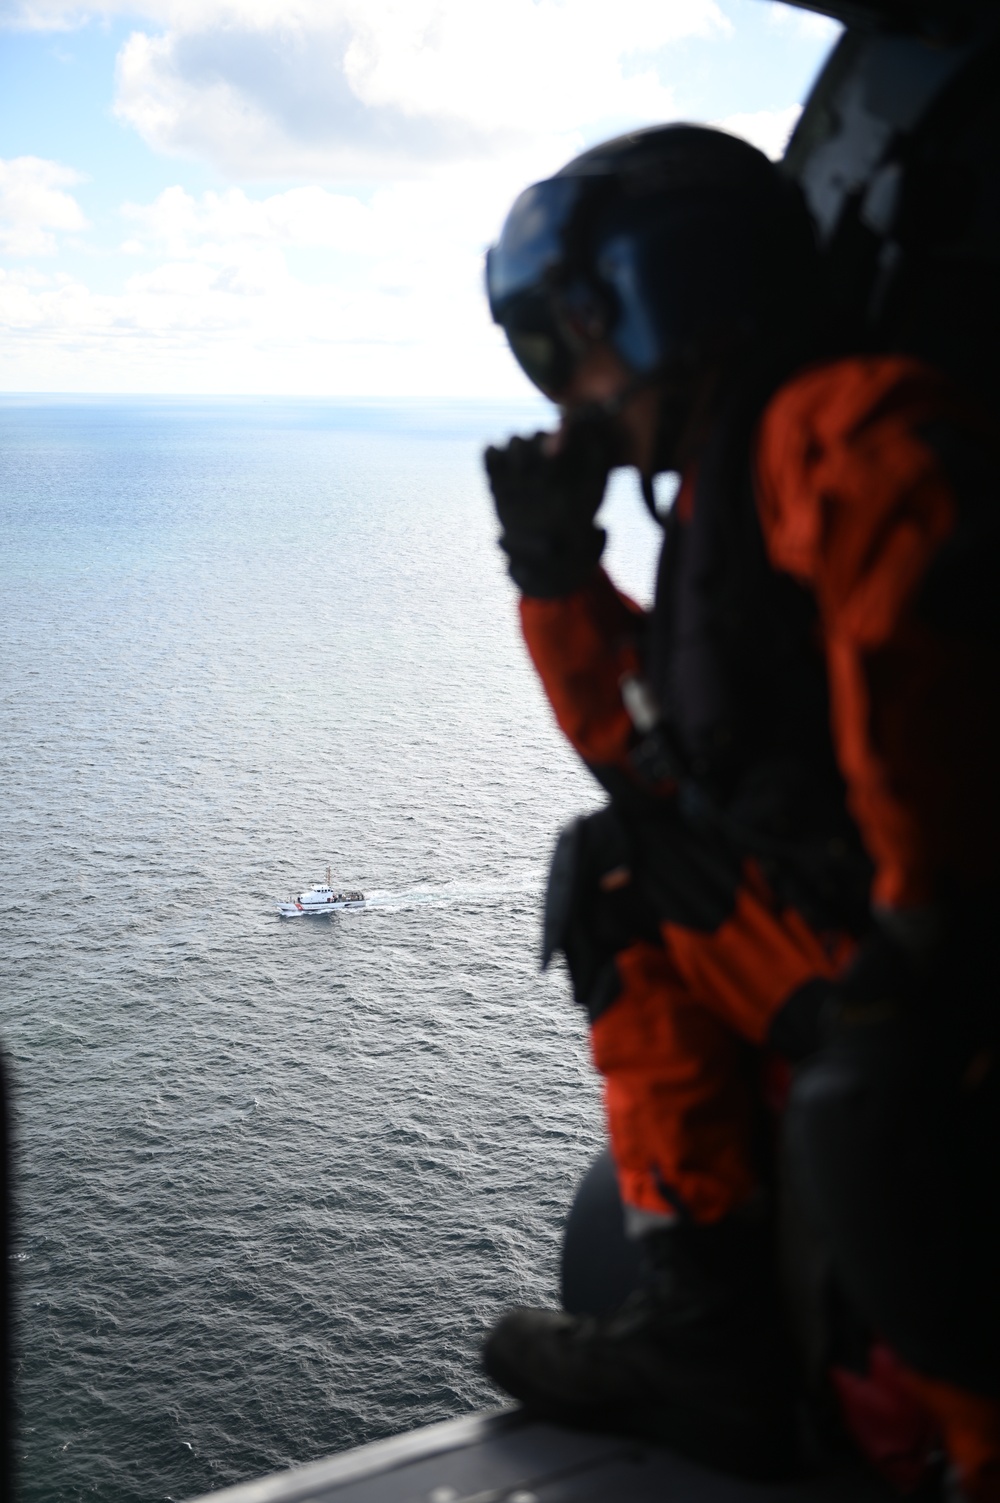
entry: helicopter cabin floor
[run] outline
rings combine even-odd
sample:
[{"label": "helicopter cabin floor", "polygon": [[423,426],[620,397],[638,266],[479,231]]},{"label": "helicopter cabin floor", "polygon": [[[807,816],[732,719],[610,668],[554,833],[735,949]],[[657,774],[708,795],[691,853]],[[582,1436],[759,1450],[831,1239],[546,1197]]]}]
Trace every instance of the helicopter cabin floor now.
[{"label": "helicopter cabin floor", "polygon": [[367,1445],[275,1475],[209,1494],[194,1503],[382,1503],[880,1503],[886,1503],[884,1490],[857,1473],[778,1485],[750,1483],[711,1472],[659,1447],[615,1436],[567,1430],[534,1420],[517,1408],[472,1414]]}]

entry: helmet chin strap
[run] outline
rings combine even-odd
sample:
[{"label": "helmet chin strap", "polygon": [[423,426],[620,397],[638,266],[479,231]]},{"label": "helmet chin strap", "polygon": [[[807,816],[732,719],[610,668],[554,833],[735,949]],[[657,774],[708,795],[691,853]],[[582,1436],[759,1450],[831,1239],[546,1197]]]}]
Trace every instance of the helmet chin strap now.
[{"label": "helmet chin strap", "polygon": [[662,529],[665,525],[664,518],[660,516],[657,508],[653,482],[655,475],[644,471],[639,471],[640,489],[643,501],[651,517]]},{"label": "helmet chin strap", "polygon": [[677,385],[670,386],[662,380],[655,383],[659,391],[656,437],[651,468],[639,472],[641,494],[645,505],[651,516],[662,529],[667,523],[657,508],[654,487],[655,475],[662,473],[679,473],[683,467],[679,460],[679,449],[689,424],[694,403],[694,392],[688,391],[686,400],[681,399]]},{"label": "helmet chin strap", "polygon": [[563,411],[567,426],[596,422],[605,425],[614,424],[630,401],[641,392],[651,387],[659,390],[659,407],[652,468],[648,471],[637,468],[642,498],[651,517],[662,528],[666,523],[657,510],[654,489],[654,475],[677,468],[674,459],[678,441],[686,424],[691,403],[678,401],[676,389],[671,390],[664,381],[662,370],[649,374],[636,376],[611,397],[585,403]]}]

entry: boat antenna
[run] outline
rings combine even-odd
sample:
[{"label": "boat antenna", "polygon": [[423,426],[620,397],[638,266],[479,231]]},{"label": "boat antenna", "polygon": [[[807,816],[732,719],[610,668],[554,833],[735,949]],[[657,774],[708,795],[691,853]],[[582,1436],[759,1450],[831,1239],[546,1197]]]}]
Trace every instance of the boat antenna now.
[{"label": "boat antenna", "polygon": [[332,887],[332,879],[331,868],[328,864],[326,871],[327,883],[327,887]]}]

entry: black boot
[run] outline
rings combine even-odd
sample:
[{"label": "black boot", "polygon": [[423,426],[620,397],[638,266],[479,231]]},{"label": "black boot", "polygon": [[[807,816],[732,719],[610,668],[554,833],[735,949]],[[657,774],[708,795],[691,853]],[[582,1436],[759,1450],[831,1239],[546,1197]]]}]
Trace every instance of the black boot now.
[{"label": "black boot", "polygon": [[572,1426],[637,1435],[665,1443],[694,1459],[753,1479],[789,1476],[798,1469],[794,1385],[777,1299],[770,1241],[762,1225],[733,1218],[711,1226],[675,1225],[643,1238],[649,1270],[643,1287],[611,1317],[571,1316],[555,1311],[518,1308],[501,1319],[486,1339],[483,1355],[484,1369],[494,1381],[539,1416]]}]

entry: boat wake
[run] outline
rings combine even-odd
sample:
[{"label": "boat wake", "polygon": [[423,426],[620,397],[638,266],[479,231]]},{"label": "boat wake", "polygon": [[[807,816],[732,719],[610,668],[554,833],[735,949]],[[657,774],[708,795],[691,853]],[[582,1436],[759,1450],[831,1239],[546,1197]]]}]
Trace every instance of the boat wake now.
[{"label": "boat wake", "polygon": [[480,907],[537,896],[543,892],[543,881],[540,875],[527,875],[522,878],[480,882],[459,882],[421,886],[402,891],[376,890],[366,892],[363,898],[330,904],[311,904],[301,908],[287,904],[280,905],[279,911],[285,918],[304,914],[343,915],[373,911],[394,912],[417,908]]},{"label": "boat wake", "polygon": [[366,899],[365,908],[394,910],[416,907],[450,907],[467,905],[481,906],[538,894],[544,889],[541,877],[533,876],[514,881],[451,883],[438,886],[424,886],[401,892],[375,891]]}]

